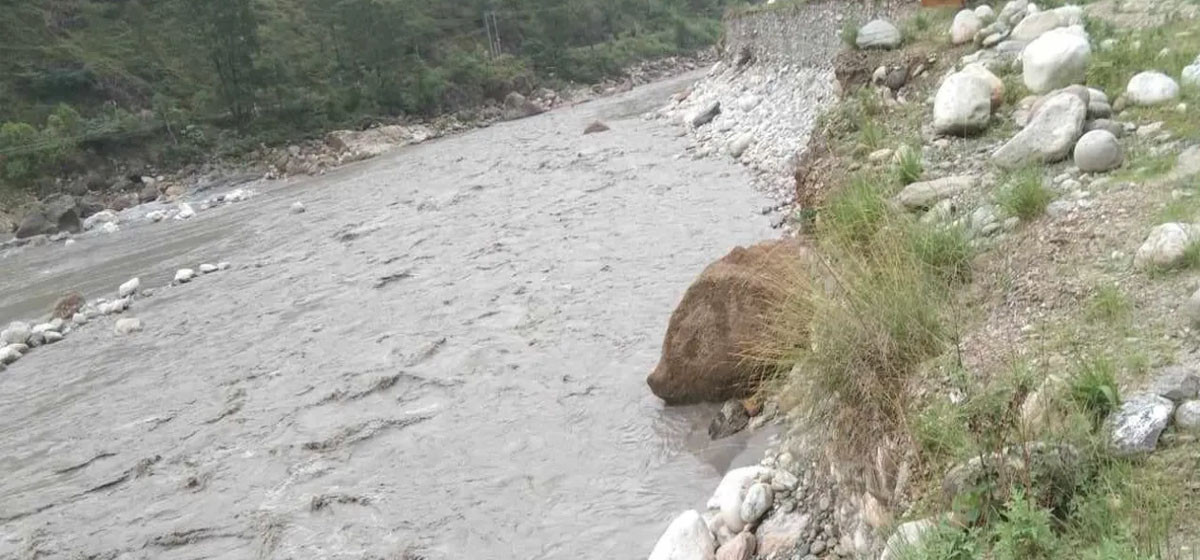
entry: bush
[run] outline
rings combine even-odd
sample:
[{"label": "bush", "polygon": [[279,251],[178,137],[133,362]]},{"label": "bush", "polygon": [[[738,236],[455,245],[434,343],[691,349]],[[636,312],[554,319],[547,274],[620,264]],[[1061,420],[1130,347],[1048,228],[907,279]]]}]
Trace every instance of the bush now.
[{"label": "bush", "polygon": [[996,543],[993,549],[995,560],[1030,560],[1055,558],[1054,553],[1058,546],[1057,537],[1051,527],[1051,515],[1049,511],[1039,507],[1026,498],[1022,490],[1014,490],[1004,513],[1004,519],[995,526]]},{"label": "bush", "polygon": [[857,49],[857,38],[859,25],[854,19],[847,19],[843,24],[839,33],[839,36],[843,44],[847,47],[853,49]]},{"label": "bush", "polygon": [[971,262],[975,254],[968,235],[962,226],[946,225],[914,224],[910,232],[911,250],[917,257],[935,276],[946,282],[960,282],[969,280],[971,276]]},{"label": "bush", "polygon": [[1049,204],[1053,199],[1053,193],[1045,187],[1040,169],[1036,167],[1031,167],[1011,173],[1007,176],[999,193],[997,203],[1010,215],[1015,216],[1024,221],[1030,221],[1042,215]]},{"label": "bush", "polygon": [[902,185],[907,185],[919,180],[923,171],[923,167],[920,150],[904,145],[898,151],[897,175],[899,180]]},{"label": "bush", "polygon": [[878,190],[879,179],[866,175],[859,175],[852,178],[849,185],[833,195],[819,214],[820,227],[823,232],[846,243],[858,246],[866,245],[882,225],[888,214],[887,202]]},{"label": "bush", "polygon": [[1079,363],[1076,374],[1071,381],[1069,394],[1072,401],[1090,415],[1095,425],[1099,425],[1105,418],[1120,405],[1120,397],[1115,377],[1115,368],[1109,359],[1100,357]]}]

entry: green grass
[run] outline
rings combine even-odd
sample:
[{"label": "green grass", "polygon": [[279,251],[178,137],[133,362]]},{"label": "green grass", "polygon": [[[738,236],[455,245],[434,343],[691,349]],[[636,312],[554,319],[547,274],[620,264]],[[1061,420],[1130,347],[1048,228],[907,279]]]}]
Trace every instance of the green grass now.
[{"label": "green grass", "polygon": [[1116,369],[1112,361],[1102,356],[1085,360],[1079,364],[1075,375],[1071,378],[1069,386],[1069,396],[1072,401],[1090,416],[1097,425],[1120,405],[1120,396],[1116,379]]},{"label": "green grass", "polygon": [[1114,323],[1125,320],[1132,309],[1132,305],[1124,293],[1114,284],[1105,284],[1096,290],[1089,303],[1088,314],[1089,318],[1095,322],[1106,324],[1110,326]]},{"label": "green grass", "polygon": [[869,175],[858,175],[851,178],[849,185],[833,194],[818,216],[819,230],[827,236],[847,245],[862,246],[866,245],[885,222],[888,212],[885,194],[880,192],[880,181],[877,177]]},{"label": "green grass", "polygon": [[852,49],[857,49],[857,42],[858,30],[860,26],[858,22],[852,18],[848,18],[843,23],[838,35],[845,47]]},{"label": "green grass", "polygon": [[997,203],[1008,215],[1017,217],[1024,221],[1031,221],[1041,216],[1048,205],[1053,199],[1053,193],[1045,186],[1041,169],[1037,167],[1029,167],[1008,174],[1002,181],[1002,185],[997,195]]},{"label": "green grass", "polygon": [[931,224],[913,224],[909,234],[910,246],[909,250],[938,278],[947,282],[965,282],[971,279],[971,263],[975,253],[966,230],[960,226]]},{"label": "green grass", "polygon": [[1013,491],[1002,520],[994,528],[996,542],[993,550],[995,560],[1031,560],[1056,558],[1055,553],[1059,545],[1057,536],[1052,528],[1052,516],[1050,511],[1031,502],[1020,489]]},{"label": "green grass", "polygon": [[897,160],[896,171],[897,177],[902,185],[907,185],[917,181],[920,179],[924,169],[920,150],[904,144],[897,152],[898,162]]}]

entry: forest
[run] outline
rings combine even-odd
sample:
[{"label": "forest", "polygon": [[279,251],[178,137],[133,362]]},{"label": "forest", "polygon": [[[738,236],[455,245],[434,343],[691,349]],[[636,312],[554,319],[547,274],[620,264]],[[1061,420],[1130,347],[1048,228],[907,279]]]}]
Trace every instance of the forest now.
[{"label": "forest", "polygon": [[153,149],[150,159],[164,165],[179,164],[259,145],[285,142],[334,128],[404,117],[430,117],[471,108],[504,95],[567,82],[587,83],[618,74],[634,61],[699,49],[716,41],[727,0],[0,0],[0,165],[0,188],[26,188],[87,166],[97,155]]}]

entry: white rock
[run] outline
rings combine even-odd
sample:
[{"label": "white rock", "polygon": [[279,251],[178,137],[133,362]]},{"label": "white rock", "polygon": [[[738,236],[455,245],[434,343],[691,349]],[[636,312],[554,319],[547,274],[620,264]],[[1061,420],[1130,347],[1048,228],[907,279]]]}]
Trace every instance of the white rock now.
[{"label": "white rock", "polygon": [[989,22],[995,19],[996,15],[993,9],[985,4],[976,7],[974,11],[977,18],[984,22]]},{"label": "white rock", "polygon": [[178,211],[174,218],[177,220],[185,220],[194,217],[196,213],[192,206],[186,203],[182,203],[178,205]]},{"label": "white rock", "polygon": [[773,488],[777,488],[782,491],[785,490],[789,491],[795,489],[799,483],[798,477],[786,470],[777,470],[773,472],[772,483]]},{"label": "white rock", "polygon": [[118,335],[127,335],[144,330],[141,320],[137,318],[123,318],[117,320],[114,326],[114,333]]},{"label": "white rock", "polygon": [[1032,116],[1028,125],[994,153],[992,157],[996,164],[1005,168],[1017,168],[1031,162],[1041,162],[1050,163],[1062,160],[1068,155],[1081,134],[1087,110],[1086,105],[1080,97],[1067,92],[1060,92],[1047,99]]},{"label": "white rock", "polygon": [[744,133],[739,135],[729,142],[727,149],[730,155],[735,159],[740,157],[750,146],[754,142],[754,137],[752,133]]},{"label": "white rock", "polygon": [[678,516],[668,527],[657,542],[647,560],[713,560],[716,544],[713,536],[708,529],[699,513],[694,510],[689,510]]},{"label": "white rock", "polygon": [[1120,142],[1111,132],[1104,130],[1093,130],[1084,134],[1078,141],[1074,149],[1074,163],[1082,172],[1104,172],[1120,167],[1123,162],[1123,152]]},{"label": "white rock", "polygon": [[881,19],[871,21],[859,28],[856,39],[856,44],[859,49],[878,48],[893,49],[900,45],[902,37],[899,29],[889,21]]},{"label": "white rock", "polygon": [[224,201],[229,202],[239,202],[248,200],[252,197],[252,193],[250,191],[243,189],[236,189],[231,191],[224,196]]},{"label": "white rock", "polygon": [[44,338],[44,342],[47,344],[52,344],[62,340],[64,335],[56,331],[47,331],[43,334]]},{"label": "white rock", "polygon": [[1023,80],[1026,86],[1034,93],[1044,93],[1073,84],[1082,83],[1085,78],[1091,52],[1087,37],[1076,31],[1074,27],[1054,29],[1043,34],[1028,44],[1021,53]]},{"label": "white rock", "polygon": [[773,504],[773,490],[766,484],[759,482],[750,486],[742,502],[739,512],[741,520],[745,523],[753,523],[759,520]]},{"label": "white rock", "polygon": [[192,269],[184,268],[177,271],[174,277],[174,281],[177,283],[186,283],[193,279],[196,275],[196,272]]},{"label": "white rock", "polygon": [[218,266],[208,263],[203,264],[199,265],[199,272],[206,274],[212,273],[218,271]]},{"label": "white rock", "polygon": [[737,104],[739,109],[745,112],[749,112],[759,105],[761,99],[758,95],[750,94],[746,94],[738,99]]},{"label": "white rock", "polygon": [[22,357],[22,353],[11,344],[0,349],[0,364],[6,365],[14,363]]},{"label": "white rock", "polygon": [[76,325],[80,326],[85,325],[88,321],[87,314],[76,312],[72,318],[72,322]]},{"label": "white rock", "polygon": [[1134,259],[1135,266],[1142,268],[1155,267],[1165,268],[1177,265],[1196,236],[1194,228],[1188,224],[1178,223],[1165,223],[1153,228],[1145,241],[1136,252]]},{"label": "white rock", "polygon": [[152,222],[159,222],[163,220],[167,217],[167,213],[162,210],[156,210],[151,212],[147,213],[145,217]]},{"label": "white rock", "polygon": [[0,345],[23,344],[27,342],[32,332],[30,326],[26,323],[18,321],[10,322],[8,327],[0,332]]},{"label": "white rock", "polygon": [[884,550],[878,559],[883,560],[897,560],[908,557],[909,551],[919,549],[922,545],[924,539],[936,528],[936,524],[930,518],[902,523],[885,543]]},{"label": "white rock", "polygon": [[1126,90],[1126,97],[1130,103],[1143,106],[1148,106],[1160,104],[1172,101],[1178,98],[1180,93],[1179,86],[1170,76],[1156,71],[1144,71],[1133,76],[1128,83]]},{"label": "white rock", "polygon": [[140,279],[136,277],[120,285],[118,292],[119,297],[124,298],[136,293],[140,287]]},{"label": "white rock", "polygon": [[1200,391],[1200,377],[1191,367],[1180,365],[1173,365],[1164,368],[1156,373],[1149,392],[1168,399],[1174,402],[1179,402],[1196,399]]},{"label": "white rock", "polygon": [[741,504],[747,490],[757,477],[770,471],[763,466],[749,466],[728,471],[707,503],[707,508],[720,510],[723,525],[735,532],[740,531],[745,525],[740,516]]},{"label": "white rock", "polygon": [[957,13],[951,25],[950,33],[952,43],[956,45],[967,43],[972,41],[977,33],[982,29],[983,23],[979,16],[973,11],[968,9],[964,9]]},{"label": "white rock", "polygon": [[1200,431],[1200,400],[1191,400],[1183,403],[1177,408],[1174,414],[1174,419],[1177,429],[1182,431],[1193,432]]},{"label": "white rock", "polygon": [[698,128],[712,121],[720,112],[720,105],[719,101],[711,101],[697,109],[686,117],[686,122],[694,128]]},{"label": "white rock", "polygon": [[970,189],[976,185],[978,181],[977,177],[966,175],[960,175],[909,184],[897,195],[897,201],[907,209],[914,210],[929,208],[941,200],[953,197]]},{"label": "white rock", "polygon": [[306,212],[306,208],[304,204],[299,201],[295,201],[291,206],[289,211],[293,214],[300,214]]},{"label": "white rock", "polygon": [[232,265],[228,262],[219,262],[217,266],[220,271],[228,270],[231,266]]},{"label": "white rock", "polygon": [[105,234],[111,234],[116,233],[120,231],[119,225],[115,222],[107,222],[98,227],[98,231]]},{"label": "white rock", "polygon": [[1197,289],[1186,301],[1181,308],[1181,311],[1188,320],[1190,325],[1194,328],[1200,328],[1200,289]]},{"label": "white rock", "polygon": [[57,331],[62,327],[56,328],[52,323],[42,323],[32,327],[31,334],[43,334],[49,331]]},{"label": "white rock", "polygon": [[83,227],[85,230],[89,230],[107,223],[116,223],[119,219],[116,213],[110,210],[103,210],[86,218],[83,222]]},{"label": "white rock", "polygon": [[935,95],[933,111],[933,124],[935,132],[942,134],[964,135],[977,133],[987,128],[991,114],[991,85],[978,76],[967,72],[957,72],[946,78]]},{"label": "white rock", "polygon": [[1169,399],[1156,395],[1143,393],[1134,395],[1121,404],[1120,408],[1109,418],[1108,425],[1110,431],[1112,448],[1119,454],[1128,455],[1151,452],[1156,448],[1159,436],[1166,427],[1174,410],[1174,405]]},{"label": "white rock", "polygon": [[993,111],[1002,105],[1005,97],[1005,87],[1003,81],[993,73],[985,64],[979,63],[974,63],[966,65],[961,72],[977,77],[989,85],[990,89],[991,107]]},{"label": "white rock", "polygon": [[1195,87],[1200,87],[1200,63],[1194,63],[1183,68],[1181,75],[1181,82],[1184,86]]},{"label": "white rock", "polygon": [[1010,39],[1022,41],[1033,41],[1047,32],[1065,25],[1057,12],[1053,11],[1046,11],[1025,17],[1014,27],[1010,35]]},{"label": "white rock", "polygon": [[64,246],[71,246],[75,244],[77,240],[70,238],[69,238],[64,241]]}]

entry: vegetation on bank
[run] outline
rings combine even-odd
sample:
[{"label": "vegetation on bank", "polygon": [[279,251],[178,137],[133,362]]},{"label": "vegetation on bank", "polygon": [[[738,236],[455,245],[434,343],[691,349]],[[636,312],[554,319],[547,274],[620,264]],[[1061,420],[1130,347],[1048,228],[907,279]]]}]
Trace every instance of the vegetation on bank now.
[{"label": "vegetation on bank", "polygon": [[[1127,261],[1106,260],[1119,246],[1100,247],[1101,258],[1073,265],[1070,256],[1014,263],[1011,255],[1032,250],[1022,244],[1050,228],[1043,214],[1055,195],[1047,186],[1048,174],[1060,172],[1067,164],[1006,172],[987,168],[997,179],[986,199],[1023,222],[1008,240],[979,243],[958,225],[914,217],[891,202],[904,185],[925,174],[905,146],[917,146],[928,109],[920,101],[931,97],[937,80],[926,78],[905,90],[909,103],[887,107],[869,86],[848,94],[816,128],[834,161],[824,196],[803,227],[818,256],[817,282],[794,282],[798,287],[771,322],[774,339],[761,344],[753,354],[781,372],[773,389],[810,430],[827,429],[839,460],[873,470],[885,449],[912,462],[913,476],[897,514],[903,519],[935,519],[938,525],[931,538],[902,556],[908,560],[1065,558],[1119,560],[1180,557],[1180,539],[1196,535],[1197,442],[1185,434],[1168,433],[1156,453],[1134,459],[1115,455],[1103,423],[1121,402],[1122,389],[1139,385],[1152,368],[1173,362],[1177,349],[1165,334],[1177,328],[1154,300],[1179,277],[1131,272]],[[1158,28],[1128,32],[1090,23],[1094,42],[1117,38],[1112,48],[1095,52],[1089,81],[1116,97],[1133,74],[1150,68],[1178,74],[1183,58],[1200,52],[1200,39],[1181,22]],[[1096,283],[1080,305],[1043,304],[1044,313],[1013,313],[1031,321],[1000,360],[968,360],[979,338],[992,336],[996,310],[1030,304],[1014,294],[1021,265],[1055,274],[1085,274]],[[1151,183],[1173,167],[1174,158],[1136,148],[1112,181],[1133,181],[1141,204],[1127,208],[1147,230],[1165,212],[1186,222],[1200,218],[1200,203],[1192,185]],[[1120,119],[1140,123],[1162,121],[1174,136],[1194,144],[1200,137],[1196,91],[1184,91],[1187,112],[1171,106],[1127,110]],[[922,10],[907,25],[910,49],[934,46],[945,51],[945,40],[927,31],[949,28],[942,12]],[[952,468],[975,460],[984,473],[949,492],[942,486]],[[1026,93],[1018,73],[1000,76],[1007,87],[1003,120]],[[882,148],[898,150],[894,158],[864,164],[867,155]],[[1180,56],[1157,56],[1168,40]],[[974,139],[973,149],[996,138]],[[849,44],[855,26],[846,26]]]},{"label": "vegetation on bank", "polygon": [[0,186],[20,187],[99,164],[95,154],[118,157],[132,152],[140,159],[170,164],[292,140],[335,127],[353,126],[365,120],[415,115],[425,117],[474,108],[487,100],[500,100],[511,91],[525,92],[566,82],[591,83],[617,74],[637,60],[690,51],[712,44],[719,36],[719,19],[729,0],[485,0],[420,2],[411,0],[130,0],[40,0],[8,3],[0,20]]}]

